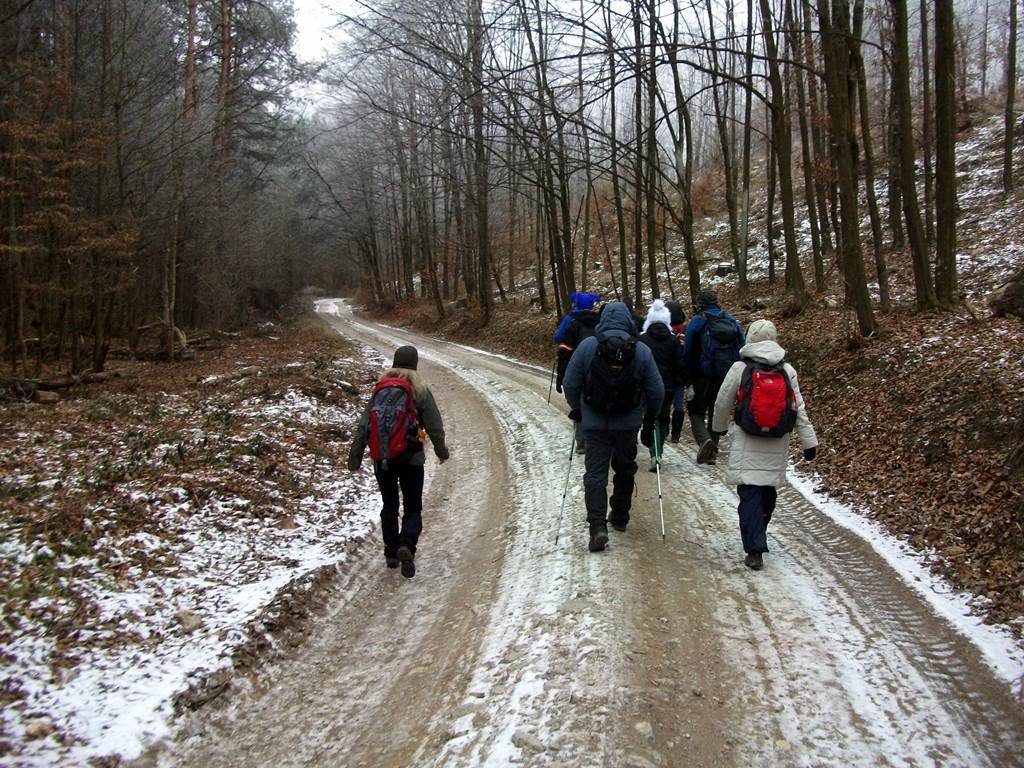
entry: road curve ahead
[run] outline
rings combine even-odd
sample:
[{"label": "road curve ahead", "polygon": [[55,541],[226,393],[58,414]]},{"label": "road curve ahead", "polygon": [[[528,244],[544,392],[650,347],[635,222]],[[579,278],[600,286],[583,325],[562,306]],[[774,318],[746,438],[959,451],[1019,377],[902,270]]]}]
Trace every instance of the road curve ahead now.
[{"label": "road curve ahead", "polygon": [[548,370],[355,318],[343,302],[320,302],[322,315],[339,333],[391,355],[397,345],[413,343],[446,422],[453,458],[441,467],[431,460],[417,575],[409,581],[384,568],[376,542],[370,542],[331,592],[331,604],[304,644],[264,671],[223,707],[195,715],[178,740],[146,761],[165,766],[711,766],[1024,766],[1024,714],[1006,684],[996,679],[976,648],[953,630],[863,540],[835,524],[789,487],[781,490],[763,572],[743,568],[733,491],[722,483],[720,468],[696,466],[690,443],[669,446],[661,475],[668,538],[662,541],[656,480],[642,460],[629,530],[613,534],[606,553],[587,552],[579,458],[570,455],[571,431],[561,395],[547,403]]}]

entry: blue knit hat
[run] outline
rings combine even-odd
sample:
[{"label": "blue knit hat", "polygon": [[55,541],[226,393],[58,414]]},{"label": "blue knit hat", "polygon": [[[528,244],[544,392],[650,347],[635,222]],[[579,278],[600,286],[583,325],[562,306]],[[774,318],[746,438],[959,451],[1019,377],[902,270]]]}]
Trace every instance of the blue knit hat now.
[{"label": "blue knit hat", "polygon": [[579,292],[572,292],[570,295],[570,302],[572,307],[578,310],[590,310],[601,300],[598,294]]}]

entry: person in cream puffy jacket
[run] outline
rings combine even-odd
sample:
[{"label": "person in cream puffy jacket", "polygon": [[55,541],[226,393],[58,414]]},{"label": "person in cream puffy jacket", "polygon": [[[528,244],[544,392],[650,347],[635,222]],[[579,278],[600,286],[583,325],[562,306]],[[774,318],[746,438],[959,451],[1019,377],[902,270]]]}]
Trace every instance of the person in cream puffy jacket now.
[{"label": "person in cream puffy jacket", "polygon": [[[766,529],[774,511],[778,486],[785,483],[791,433],[777,438],[750,435],[734,424],[729,432],[731,436],[726,481],[737,486],[739,498],[738,512],[741,535],[746,556],[744,562],[750,569],[759,570],[763,567],[762,554],[768,551]],[[776,327],[770,320],[757,320],[751,324],[746,334],[746,343],[740,350],[741,359],[730,368],[717,395],[712,428],[715,433],[724,434],[733,420],[739,385],[748,361],[775,365],[782,363],[786,352],[778,343]],[[806,412],[795,369],[789,363],[783,363],[783,368],[789,379],[796,398],[797,415],[794,433],[798,436],[805,460],[815,459],[818,440]]]}]

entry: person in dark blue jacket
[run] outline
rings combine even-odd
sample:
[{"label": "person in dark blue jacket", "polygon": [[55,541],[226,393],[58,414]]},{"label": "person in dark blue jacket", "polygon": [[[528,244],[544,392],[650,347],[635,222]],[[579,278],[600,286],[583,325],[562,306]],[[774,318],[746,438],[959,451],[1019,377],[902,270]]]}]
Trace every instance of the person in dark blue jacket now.
[{"label": "person in dark blue jacket", "polygon": [[686,408],[690,416],[692,434],[699,448],[696,459],[698,464],[714,464],[718,451],[718,435],[709,432],[716,398],[721,385],[733,362],[739,360],[739,349],[745,344],[741,326],[731,315],[720,308],[716,291],[706,288],[699,291],[695,316],[687,324],[684,342],[684,355],[687,369],[694,392]]},{"label": "person in dark blue jacket", "polygon": [[[558,345],[556,363],[556,391],[561,393],[566,368],[573,353],[580,342],[594,334],[599,318],[596,308],[601,298],[598,294],[573,292],[570,297],[572,311],[564,317],[554,335],[554,340]],[[585,453],[586,441],[582,428],[577,425],[576,440],[576,453],[581,454]]]},{"label": "person in dark blue jacket", "polygon": [[[564,394],[571,409],[570,417],[582,425],[587,441],[584,482],[585,499],[590,536],[589,549],[593,552],[604,550],[608,540],[607,524],[623,532],[628,525],[636,470],[637,430],[643,427],[641,437],[646,446],[653,444],[654,423],[661,408],[664,392],[662,380],[650,349],[636,339],[635,326],[631,313],[623,302],[610,302],[604,306],[595,334],[581,342],[570,359],[563,383]],[[599,351],[601,344],[607,349],[620,348],[629,364],[624,364],[611,389],[604,385],[608,357]],[[609,513],[608,481],[609,467],[614,471]],[[614,401],[606,396],[612,389],[615,393]]]}]

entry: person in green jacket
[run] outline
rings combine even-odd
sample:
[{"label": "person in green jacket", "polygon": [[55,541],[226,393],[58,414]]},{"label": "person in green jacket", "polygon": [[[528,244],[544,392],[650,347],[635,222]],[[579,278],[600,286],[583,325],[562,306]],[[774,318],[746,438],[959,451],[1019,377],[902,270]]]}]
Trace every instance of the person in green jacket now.
[{"label": "person in green jacket", "polygon": [[[358,421],[347,463],[349,470],[355,471],[360,468],[367,445],[371,443],[371,456],[374,451],[372,443],[380,438],[371,424],[377,393],[388,380],[402,387],[396,379],[408,383],[414,402],[416,416],[414,425],[409,423],[403,453],[374,462],[374,472],[382,497],[381,522],[385,560],[388,568],[401,567],[401,574],[409,579],[415,575],[415,552],[422,529],[422,496],[425,463],[424,440],[429,435],[435,455],[442,464],[449,458],[442,418],[431,391],[418,372],[418,350],[412,346],[402,346],[396,350],[391,368],[384,372]],[[399,527],[399,491],[402,499],[403,513]],[[378,404],[378,417],[383,412]]]}]

